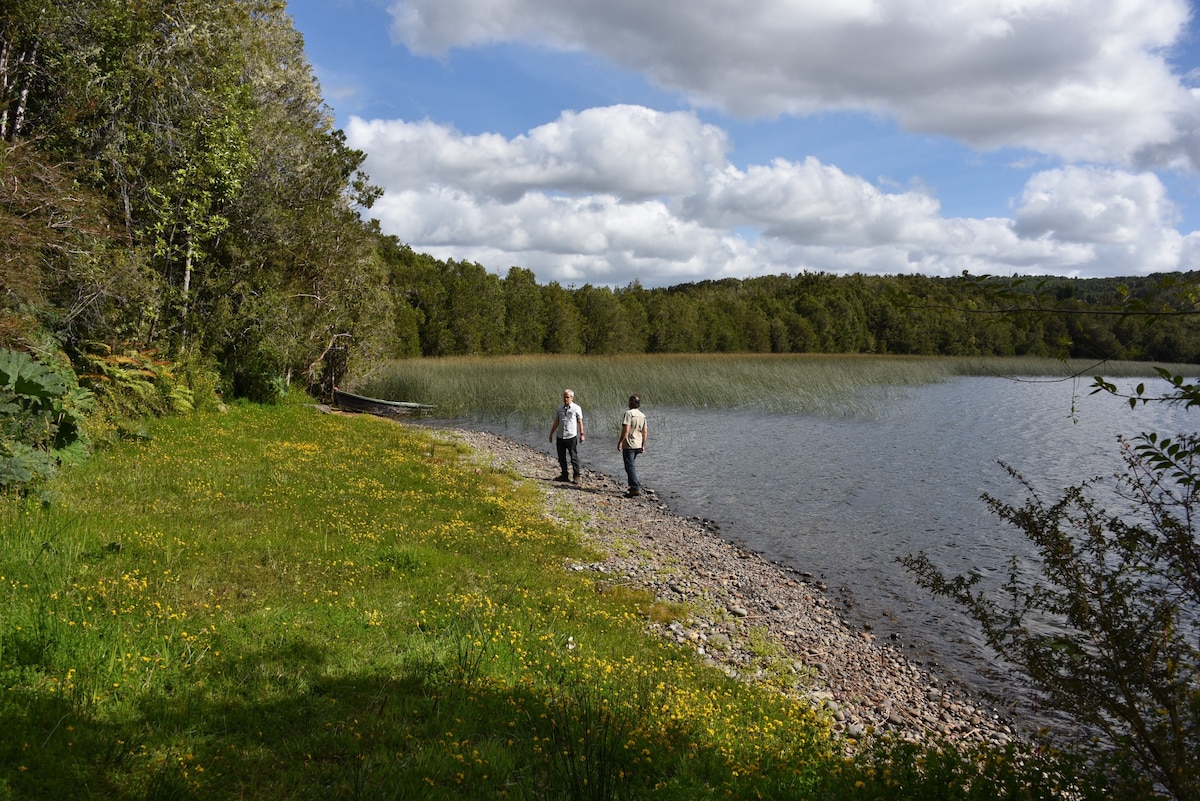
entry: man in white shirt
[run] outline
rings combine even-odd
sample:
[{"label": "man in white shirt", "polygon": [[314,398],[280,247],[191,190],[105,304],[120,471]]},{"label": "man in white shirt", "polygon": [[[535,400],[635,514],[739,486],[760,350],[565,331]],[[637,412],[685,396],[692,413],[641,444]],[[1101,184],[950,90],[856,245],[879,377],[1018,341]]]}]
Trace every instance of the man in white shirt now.
[{"label": "man in white shirt", "polygon": [[[558,459],[561,470],[560,475],[555,480],[568,481],[568,465],[567,458],[569,454],[572,471],[571,482],[578,484],[580,480],[580,466],[578,454],[578,446],[585,438],[583,415],[581,407],[574,402],[574,391],[566,388],[563,393],[563,404],[558,409],[550,433],[549,439],[556,442]],[[556,430],[559,436],[555,440]]]}]

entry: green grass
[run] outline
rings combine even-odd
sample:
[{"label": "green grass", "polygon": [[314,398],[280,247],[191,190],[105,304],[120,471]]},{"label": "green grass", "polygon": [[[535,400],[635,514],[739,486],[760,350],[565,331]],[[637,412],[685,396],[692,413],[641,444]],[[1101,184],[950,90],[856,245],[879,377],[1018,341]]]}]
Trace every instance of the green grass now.
[{"label": "green grass", "polygon": [[309,408],[236,406],[226,413],[153,421],[148,441],[124,444],[60,475],[50,511],[31,510],[9,496],[0,500],[0,799],[272,799],[963,798],[1009,784],[1042,787],[1041,773],[990,754],[926,761],[919,752],[847,761],[810,705],[729,679],[685,651],[644,633],[648,600],[636,593],[600,593],[587,575],[562,569],[565,561],[598,558],[545,515],[541,490],[473,462],[465,450],[430,433],[371,418],[321,415]]},{"label": "green grass", "polygon": [[[1096,373],[1111,377],[1155,375],[1149,363],[1061,361],[1055,359],[877,356],[732,354],[728,355],[683,355],[471,357],[405,360],[385,364],[354,384],[356,391],[386,399],[417,401],[436,405],[438,417],[541,423],[565,387],[575,388],[578,399],[594,414],[601,409],[624,410],[628,396],[637,391],[647,406],[735,408],[750,407],[769,411],[845,414],[869,411],[885,401],[891,388],[935,383],[966,375],[1061,377],[1080,375],[1087,384]],[[1187,368],[1174,365],[1173,370],[1185,373]]]}]

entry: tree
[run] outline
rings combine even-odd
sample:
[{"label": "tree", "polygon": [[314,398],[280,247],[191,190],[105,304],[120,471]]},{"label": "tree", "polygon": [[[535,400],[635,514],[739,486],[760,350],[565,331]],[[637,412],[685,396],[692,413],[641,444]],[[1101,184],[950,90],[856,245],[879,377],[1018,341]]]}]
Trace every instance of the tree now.
[{"label": "tree", "polygon": [[426,254],[418,254],[406,245],[401,245],[394,236],[380,239],[381,252],[390,269],[390,286],[397,315],[409,316],[416,324],[417,344],[417,355],[441,356],[451,353],[452,344],[447,326],[447,290],[443,277],[445,264]]},{"label": "tree", "polygon": [[669,292],[653,296],[653,301],[647,304],[648,326],[648,347],[651,352],[668,353],[698,352],[701,340],[700,317],[695,300],[682,292]]},{"label": "tree", "polygon": [[24,0],[9,0],[0,10],[0,140],[12,142],[23,133],[28,115],[28,103],[41,74],[40,64],[47,59],[47,51],[59,38],[56,31],[61,19],[61,9],[52,5]]},{"label": "tree", "polygon": [[648,317],[646,309],[646,291],[639,282],[635,280],[622,289],[615,291],[622,307],[626,326],[626,340],[628,344],[628,352],[635,353],[645,353],[648,346]]},{"label": "tree", "polygon": [[30,105],[29,129],[45,139],[44,148],[68,159],[85,158],[92,168],[91,183],[120,198],[128,243],[145,250],[165,286],[148,341],[178,353],[187,344],[196,270],[209,266],[211,245],[229,224],[222,212],[240,193],[242,179],[251,162],[248,139],[253,120],[251,85],[245,80],[247,51],[242,38],[248,26],[247,3],[170,0],[157,6],[128,5],[107,0],[86,0],[65,4],[49,32],[59,37]]},{"label": "tree", "polygon": [[594,287],[588,283],[574,292],[574,296],[582,326],[582,337],[585,354],[611,354],[627,352],[627,326],[624,319],[624,310],[620,302],[607,287]]},{"label": "tree", "polygon": [[28,143],[4,144],[0,154],[0,240],[7,244],[0,268],[0,347],[44,352],[51,341],[80,341],[118,336],[136,338],[141,331],[138,317],[128,311],[154,302],[154,282],[138,252],[129,249],[111,225],[115,209],[102,193],[79,186],[72,164],[51,164]]},{"label": "tree", "polygon": [[541,292],[536,282],[536,275],[530,270],[513,265],[503,280],[503,288],[505,311],[505,328],[510,351],[517,354],[533,354],[542,353],[546,334],[546,323],[545,308]]},{"label": "tree", "polygon": [[219,354],[226,375],[239,394],[268,398],[277,384],[298,377],[312,390],[325,391],[351,369],[354,360],[374,360],[387,352],[393,336],[392,299],[377,230],[362,221],[359,210],[369,208],[379,193],[358,170],[366,155],[347,146],[323,101],[300,38],[282,4],[263,0],[242,0],[234,4],[244,13],[234,44],[241,54],[241,80],[249,90],[250,114],[247,142],[254,159],[246,167],[238,192],[216,210],[232,223],[212,250],[211,263],[190,307],[203,328],[198,347]]},{"label": "tree", "polygon": [[573,301],[569,290],[565,289],[557,282],[553,281],[543,287],[543,299],[545,304],[547,325],[546,331],[545,352],[563,354],[581,354],[584,349],[581,337],[581,323],[578,310]]},{"label": "tree", "polygon": [[448,325],[454,339],[454,354],[495,354],[505,353],[505,313],[504,296],[500,278],[477,263],[448,261],[446,269]]},{"label": "tree", "polygon": [[[117,348],[153,348],[170,358],[218,362],[234,393],[268,397],[272,387],[302,374],[310,387],[347,368],[346,357],[376,358],[394,337],[389,293],[374,246],[378,234],[358,216],[379,193],[357,169],[364,159],[334,127],[284,3],[273,0],[164,0],[158,3],[94,0],[43,3],[15,0],[0,8],[0,130],[25,182],[11,185],[4,226],[28,242],[20,261],[35,268],[23,284],[18,312],[78,356],[89,338]],[[40,232],[28,222],[49,213],[54,221]],[[45,192],[62,193],[44,205],[27,201]]]}]

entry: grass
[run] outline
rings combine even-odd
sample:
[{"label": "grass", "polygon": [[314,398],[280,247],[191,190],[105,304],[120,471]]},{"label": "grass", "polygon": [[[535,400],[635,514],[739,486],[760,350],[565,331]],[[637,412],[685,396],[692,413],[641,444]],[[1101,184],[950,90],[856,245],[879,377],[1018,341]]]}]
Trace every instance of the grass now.
[{"label": "grass", "polygon": [[992,754],[928,758],[906,747],[847,760],[824,719],[805,703],[732,679],[645,631],[648,616],[671,613],[640,592],[601,592],[588,574],[562,569],[567,561],[600,558],[547,516],[540,490],[473,462],[466,450],[429,432],[371,418],[324,415],[297,406],[236,406],[226,413],[152,421],[147,441],[126,443],[58,476],[52,509],[32,510],[13,497],[0,500],[0,799],[255,799],[966,798],[1010,783],[1027,791],[1059,778]]},{"label": "grass", "polygon": [[[1064,378],[1079,374],[1087,381],[1096,374],[1114,377],[1155,375],[1148,363],[1063,361],[1053,359],[879,356],[730,354],[726,355],[639,355],[596,357],[564,356],[468,357],[406,360],[384,364],[354,384],[356,390],[375,397],[436,404],[438,417],[541,424],[547,416],[547,403],[553,405],[563,389],[570,386],[593,415],[604,409],[624,410],[628,396],[636,391],[651,406],[734,408],[749,407],[770,411],[845,414],[869,411],[885,401],[891,388],[935,383],[961,376],[995,375]],[[1175,372],[1186,372],[1188,368],[1174,365]]]}]

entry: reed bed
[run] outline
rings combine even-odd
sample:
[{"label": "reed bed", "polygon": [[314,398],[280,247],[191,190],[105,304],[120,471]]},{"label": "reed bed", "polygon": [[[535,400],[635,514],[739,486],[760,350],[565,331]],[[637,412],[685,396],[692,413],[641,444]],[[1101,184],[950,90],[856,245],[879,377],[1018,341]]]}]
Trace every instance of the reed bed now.
[{"label": "reed bed", "polygon": [[[628,396],[636,391],[647,405],[692,408],[752,408],[774,412],[848,415],[873,412],[900,388],[946,381],[958,376],[994,375],[1068,379],[1074,376],[1153,376],[1153,368],[1145,363],[1064,361],[1054,359],[819,355],[724,354],[720,355],[673,355],[462,357],[386,362],[352,387],[354,391],[383,399],[417,401],[436,405],[439,418],[527,424],[542,421],[565,387],[573,388],[582,404],[597,412],[624,408]],[[1188,372],[1183,366],[1170,366],[1175,372]]]}]

